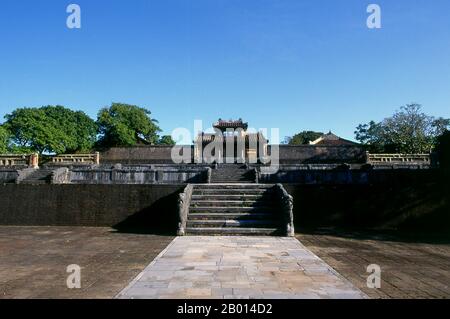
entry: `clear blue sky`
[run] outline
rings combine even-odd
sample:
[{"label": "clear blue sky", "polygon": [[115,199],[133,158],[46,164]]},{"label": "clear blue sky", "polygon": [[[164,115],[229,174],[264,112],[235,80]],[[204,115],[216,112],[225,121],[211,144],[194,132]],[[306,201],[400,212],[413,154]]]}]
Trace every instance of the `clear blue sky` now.
[{"label": "clear blue sky", "polygon": [[[189,0],[47,0],[43,1],[1,0],[0,8],[0,118],[18,107],[59,104],[84,111],[94,118],[99,108],[116,101],[148,107],[167,134],[175,127],[192,128],[194,119],[201,119],[208,126],[218,118],[244,118],[253,128],[279,127],[281,138],[303,130],[333,131],[346,138],[354,138],[353,131],[359,123],[382,119],[390,115],[400,106],[413,101],[423,104],[426,113],[436,116],[450,117],[450,0],[369,0]],[[382,9],[382,30],[369,30],[366,26],[366,8],[369,3],[378,3]],[[66,6],[71,3],[80,4],[82,11],[82,27],[79,31],[66,28]]]}]

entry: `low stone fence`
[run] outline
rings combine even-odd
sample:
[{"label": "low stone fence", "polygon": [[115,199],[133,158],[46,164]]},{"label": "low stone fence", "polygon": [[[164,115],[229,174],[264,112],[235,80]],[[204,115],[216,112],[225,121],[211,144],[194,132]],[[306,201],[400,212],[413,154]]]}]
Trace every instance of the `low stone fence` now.
[{"label": "low stone fence", "polygon": [[343,164],[339,165],[281,165],[276,169],[268,167],[261,167],[257,169],[259,183],[286,183],[310,185],[349,185],[353,184],[358,185],[375,183],[376,184],[391,182],[398,178],[406,178],[410,177],[413,179],[417,176],[432,174],[437,170],[431,169],[429,165],[419,165],[404,163],[406,164],[362,165],[347,165]]},{"label": "low stone fence", "polygon": [[100,163],[100,154],[101,153],[97,152],[93,154],[66,154],[54,156],[50,157],[52,165],[71,165],[69,164],[77,165],[81,165],[85,164],[90,165],[99,165]]},{"label": "low stone fence", "polygon": [[[195,169],[177,169],[173,168],[161,169],[140,169],[142,170],[126,168],[102,169],[89,168],[89,169],[76,168],[66,172],[61,171],[57,178],[56,176],[53,182],[79,184],[172,184],[195,183],[202,183],[207,181],[207,168]],[[66,176],[66,180],[60,177],[62,176]]]},{"label": "low stone fence", "polygon": [[14,167],[21,166],[38,167],[38,162],[39,158],[38,154],[0,154],[0,167]]},{"label": "low stone fence", "polygon": [[431,158],[430,154],[373,154],[367,153],[367,162],[374,165],[396,163],[407,164],[411,163],[424,164],[431,165]]}]

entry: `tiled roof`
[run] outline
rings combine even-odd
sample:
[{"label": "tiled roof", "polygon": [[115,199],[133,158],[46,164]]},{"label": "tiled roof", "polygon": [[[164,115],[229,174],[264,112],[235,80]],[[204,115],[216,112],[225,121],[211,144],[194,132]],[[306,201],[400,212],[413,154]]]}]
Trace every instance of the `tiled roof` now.
[{"label": "tiled roof", "polygon": [[[247,142],[257,142],[258,140],[267,143],[268,141],[263,135],[262,133],[249,133],[245,135],[245,137]],[[208,134],[204,133],[206,134],[199,134],[197,138],[197,140],[202,139],[204,143],[208,143],[214,141],[215,137],[215,134]],[[238,136],[225,137],[227,136],[223,137],[223,138],[224,141],[228,139],[233,139],[235,140],[239,138]]]},{"label": "tiled roof", "polygon": [[231,128],[235,129],[238,128],[243,128],[245,131],[248,127],[248,123],[245,123],[241,120],[243,119],[235,120],[224,120],[220,119],[215,123],[214,122],[213,127],[222,129]]},{"label": "tiled roof", "polygon": [[325,134],[319,138],[314,141],[310,142],[310,145],[328,145],[332,146],[349,145],[357,145],[359,144],[342,138],[334,134],[331,131],[327,134]]}]

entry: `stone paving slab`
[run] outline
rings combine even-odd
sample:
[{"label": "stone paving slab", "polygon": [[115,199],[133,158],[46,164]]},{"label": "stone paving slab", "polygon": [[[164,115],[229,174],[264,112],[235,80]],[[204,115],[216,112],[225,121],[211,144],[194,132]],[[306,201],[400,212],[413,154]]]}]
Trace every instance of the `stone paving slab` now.
[{"label": "stone paving slab", "polygon": [[366,298],[366,295],[341,276],[323,261],[306,248],[296,238],[268,237],[199,237],[177,237],[123,291],[118,294],[116,298],[181,299],[251,299],[255,298],[264,299],[343,298],[347,299]]}]

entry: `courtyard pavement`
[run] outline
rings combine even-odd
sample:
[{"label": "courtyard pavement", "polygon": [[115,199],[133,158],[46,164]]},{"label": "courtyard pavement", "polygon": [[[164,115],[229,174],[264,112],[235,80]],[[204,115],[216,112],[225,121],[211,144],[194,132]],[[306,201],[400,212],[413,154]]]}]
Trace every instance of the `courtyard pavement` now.
[{"label": "courtyard pavement", "polygon": [[[412,236],[402,236],[379,232],[349,232],[328,230],[302,234],[298,234],[297,238],[309,249],[365,293],[371,298],[395,298],[408,299],[415,298],[423,299],[450,298],[450,240],[447,235],[443,238],[435,238],[428,236],[421,238],[416,234]],[[377,289],[367,288],[367,266],[371,264],[378,264],[381,269],[381,287]]]},{"label": "courtyard pavement", "polygon": [[[18,227],[0,226],[0,299],[55,298],[111,298],[115,296],[159,254],[172,240],[175,236],[165,236],[145,234],[120,233],[111,228],[99,227]],[[68,277],[67,266],[75,263],[81,267],[81,289],[68,289],[66,282]]]},{"label": "courtyard pavement", "polygon": [[363,293],[335,271],[323,261],[307,249],[296,238],[266,237],[178,237],[116,297],[118,298],[187,299],[209,298],[218,299],[260,299],[339,298],[354,299],[367,297]]}]

